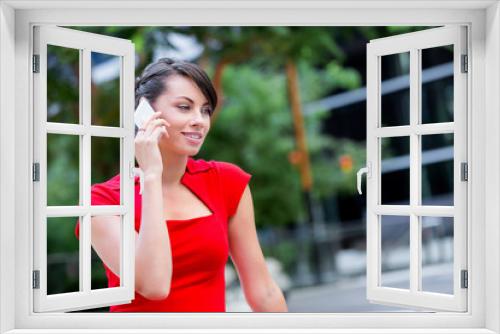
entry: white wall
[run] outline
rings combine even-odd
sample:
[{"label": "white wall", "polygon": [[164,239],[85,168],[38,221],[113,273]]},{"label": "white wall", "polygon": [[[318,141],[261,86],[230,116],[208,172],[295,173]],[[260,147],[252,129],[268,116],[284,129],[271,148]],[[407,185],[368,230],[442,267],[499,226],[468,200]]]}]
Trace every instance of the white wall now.
[{"label": "white wall", "polygon": [[[26,99],[18,101],[17,111],[14,107],[15,88],[12,79],[14,75],[14,11],[0,0],[0,160],[0,271],[2,279],[0,283],[0,334],[14,327],[13,305],[15,297],[25,303],[29,300],[28,296],[14,296],[14,237],[7,232],[6,225],[14,223],[14,207],[23,208],[23,205],[14,202],[14,193],[23,193],[15,190],[14,185],[27,188],[28,181],[29,162],[25,152],[18,152],[20,146],[14,147],[15,128],[19,130],[17,139],[24,139],[21,135],[28,126],[28,115],[22,112],[18,118],[19,124],[14,127],[15,114],[27,108],[28,103]],[[485,88],[483,82],[475,81],[475,88],[486,92],[486,99],[481,99],[477,112],[483,114],[473,126],[478,140],[486,150],[480,153],[479,161],[487,166],[476,174],[472,169],[471,173],[476,176],[475,181],[479,181],[482,187],[472,194],[480,202],[473,211],[480,214],[473,224],[489,222],[488,234],[486,234],[486,247],[490,256],[486,265],[486,279],[489,286],[487,293],[486,315],[487,327],[498,333],[500,329],[500,289],[499,285],[500,241],[500,179],[500,136],[498,132],[500,128],[500,63],[500,33],[500,11],[497,1],[488,11],[488,20],[476,26],[483,28],[485,23],[488,36],[494,36],[487,41],[488,52],[487,67],[473,70],[485,71],[488,84]],[[167,16],[163,12],[149,13],[150,16],[143,16],[141,11],[132,13],[136,21],[146,17],[161,23],[169,20],[174,23],[189,22],[197,12],[199,21],[207,20],[224,23],[236,22],[241,24],[252,21],[252,15],[247,15],[244,20],[235,18],[223,11],[215,10],[209,11],[208,17],[206,11],[180,10],[172,9]],[[271,10],[261,17],[262,22],[289,22],[293,19],[300,24],[342,22],[348,19],[341,16],[346,14],[341,10],[329,11],[324,10],[320,15],[310,15],[317,12],[308,9],[304,1],[302,13],[297,16],[296,11],[286,10],[280,16]],[[299,316],[291,314],[287,319],[291,323],[306,319],[311,327],[338,325],[346,325],[350,319],[325,315],[313,317]],[[94,10],[86,9],[64,16],[64,20],[76,22],[84,17],[91,17],[96,21],[108,16],[112,22],[121,22],[114,10]],[[224,326],[249,325],[255,324],[257,315],[251,318],[235,315],[224,320]],[[372,22],[378,15],[386,17],[391,10],[380,10],[356,13],[357,21]],[[51,9],[36,16],[36,21],[52,22],[50,16],[62,11]],[[400,19],[406,23],[420,22],[417,8],[408,16]],[[217,325],[217,317],[209,318],[196,317],[201,326]],[[27,213],[19,209],[17,213],[15,223],[20,225],[29,221]],[[438,9],[426,15],[426,20],[435,21],[447,13]],[[24,246],[19,240],[24,241],[29,233],[27,226],[23,226],[16,237],[20,246]],[[29,59],[22,57],[19,68],[28,69]],[[14,156],[17,151],[20,163],[16,167],[19,173],[14,174]],[[452,13],[456,22],[463,22],[460,10]],[[172,319],[171,324],[185,325],[187,319]],[[18,279],[29,281],[29,273],[27,269]],[[359,326],[369,326],[379,319],[369,319]],[[275,318],[269,317],[268,324],[280,325]],[[26,41],[22,39],[20,50],[25,54]],[[472,309],[477,310],[482,304],[483,299],[479,298],[478,303]],[[33,6],[34,1],[24,1],[25,6]],[[22,318],[17,314],[17,325],[22,324]],[[402,317],[398,317],[398,326],[406,320]],[[451,317],[451,325],[457,325],[458,321]],[[461,4],[472,3],[472,1],[454,1]],[[23,75],[19,81],[28,82],[27,77]],[[24,182],[14,184],[15,177]],[[384,318],[383,314],[372,318]],[[472,273],[477,268],[475,261]],[[474,324],[482,327],[483,322]],[[483,201],[484,189],[487,195]],[[21,147],[26,147],[24,140]],[[475,240],[483,240],[473,236]],[[441,0],[432,3],[439,4]],[[27,74],[25,70],[19,73]],[[389,1],[392,6],[396,3]],[[278,20],[272,15],[279,16]],[[423,330],[429,333],[433,331]]]},{"label": "white wall", "polygon": [[[0,117],[0,156],[2,157],[0,167],[0,210],[0,272],[2,276],[0,283],[0,295],[7,297],[0,299],[0,308],[7,311],[0,314],[0,333],[14,328],[14,306],[11,302],[14,298],[14,257],[14,240],[10,233],[6,233],[6,228],[14,219],[14,197],[12,192],[15,180],[14,167],[15,162],[13,146],[15,113],[14,102],[12,98],[7,99],[6,96],[14,97],[14,83],[9,81],[14,75],[14,26],[14,10],[0,1]],[[9,254],[12,256],[3,256]]]},{"label": "white wall", "polygon": [[[500,310],[500,287],[492,282],[499,282],[500,273],[498,269],[498,264],[500,261],[500,248],[499,244],[500,236],[500,230],[499,226],[500,218],[500,160],[499,156],[500,148],[500,67],[498,60],[500,56],[500,42],[499,38],[500,24],[500,5],[497,3],[488,8],[487,12],[486,29],[486,79],[490,84],[486,86],[486,100],[490,101],[489,110],[491,112],[486,111],[485,128],[486,139],[485,156],[486,161],[484,173],[487,177],[485,189],[487,195],[485,201],[485,220],[491,222],[495,222],[490,228],[489,232],[486,236],[485,241],[486,253],[498,255],[490,257],[492,261],[497,261],[496,265],[486,263],[485,273],[486,287],[490,283],[495,287],[486,292],[486,304],[485,306],[487,310]],[[486,327],[496,332],[500,332],[500,314],[490,312],[486,312]]]}]

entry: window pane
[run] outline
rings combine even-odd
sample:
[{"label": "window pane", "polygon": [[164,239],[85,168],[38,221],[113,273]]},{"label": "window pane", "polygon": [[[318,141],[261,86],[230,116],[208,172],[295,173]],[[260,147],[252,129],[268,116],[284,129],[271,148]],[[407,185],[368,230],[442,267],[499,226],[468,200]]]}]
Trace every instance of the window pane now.
[{"label": "window pane", "polygon": [[409,103],[410,79],[409,71],[410,65],[410,52],[381,56],[381,122],[382,126],[388,126],[409,125],[409,121],[410,107]]},{"label": "window pane", "polygon": [[96,52],[91,52],[91,64],[92,68],[91,79],[92,83],[91,98],[92,99],[91,106],[92,110],[91,117],[92,126],[93,125],[120,127],[120,77],[121,61],[120,57]]},{"label": "window pane", "polygon": [[80,205],[79,192],[79,136],[73,135],[47,134],[47,206],[54,206]]},{"label": "window pane", "polygon": [[120,148],[121,138],[101,137],[91,137],[91,184],[101,183],[120,175]]},{"label": "window pane", "polygon": [[381,204],[392,204],[409,205],[410,191],[410,172],[409,174],[410,158],[409,154],[410,144],[409,137],[404,137],[380,138],[381,152]]},{"label": "window pane", "polygon": [[454,236],[453,221],[453,217],[421,217],[422,231],[422,291],[435,292],[449,294],[453,294],[453,287],[454,283],[453,278],[453,242]]},{"label": "window pane", "polygon": [[453,45],[425,49],[421,49],[422,82],[422,114],[421,119],[423,123],[452,122],[454,118],[453,115],[454,90],[453,81]]},{"label": "window pane", "polygon": [[91,225],[91,239],[92,247],[91,270],[91,289],[100,289],[108,287],[108,279],[106,273],[106,269],[104,262],[101,258],[100,255],[94,247],[93,240],[98,238],[97,229],[93,229],[93,224],[103,222],[101,221],[96,221],[99,219],[118,219],[117,226],[118,224],[118,229],[116,229],[117,236],[115,240],[119,241],[119,246],[110,250],[110,251],[114,252],[117,260],[117,268],[112,270],[108,266],[108,270],[110,270],[109,274],[115,275],[118,278],[120,274],[120,262],[122,243],[121,244],[122,227],[121,218],[118,216],[93,216],[94,221]]},{"label": "window pane", "polygon": [[54,122],[79,124],[79,66],[79,58],[80,50],[50,45],[47,45],[47,122]]},{"label": "window pane", "polygon": [[72,292],[79,292],[79,241],[74,235],[75,222],[79,217],[58,217],[56,218],[47,218],[47,294],[54,294]]},{"label": "window pane", "polygon": [[410,241],[409,237],[410,231],[410,220],[408,216],[380,216],[381,232],[381,280],[380,285],[384,287],[390,287],[406,289],[410,289],[410,279],[409,275],[410,263]]},{"label": "window pane", "polygon": [[453,138],[453,134],[437,134],[435,135],[427,135],[421,136],[422,140],[422,205],[437,205],[454,206],[454,178],[453,153],[454,147]]}]

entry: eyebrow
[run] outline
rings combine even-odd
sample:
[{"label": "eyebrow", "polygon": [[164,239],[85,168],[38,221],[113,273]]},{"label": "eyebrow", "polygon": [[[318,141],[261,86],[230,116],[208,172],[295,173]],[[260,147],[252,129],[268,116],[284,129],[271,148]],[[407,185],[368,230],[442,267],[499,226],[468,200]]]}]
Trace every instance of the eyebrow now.
[{"label": "eyebrow", "polygon": [[[190,98],[186,96],[178,96],[175,98],[182,98],[186,99],[192,103],[194,103],[194,101]],[[204,103],[204,105],[208,105],[209,103],[208,101]]]}]

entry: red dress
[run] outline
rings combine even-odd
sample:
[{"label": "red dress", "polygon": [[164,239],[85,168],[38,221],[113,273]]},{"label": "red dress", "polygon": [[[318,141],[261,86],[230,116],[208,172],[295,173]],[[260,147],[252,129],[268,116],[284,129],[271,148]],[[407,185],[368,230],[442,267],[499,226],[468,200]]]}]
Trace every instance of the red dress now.
[{"label": "red dress", "polygon": [[[229,256],[228,239],[228,220],[235,212],[242,194],[251,177],[251,175],[232,163],[211,160],[207,161],[200,159],[195,160],[189,157],[185,172],[180,182],[193,192],[211,211],[211,215],[185,220],[166,220],[166,226],[170,238],[173,268],[171,287],[170,293],[166,299],[157,301],[147,299],[136,291],[134,300],[130,303],[110,307],[110,312],[225,312],[225,284],[224,269]],[[119,174],[105,182],[93,185],[91,192],[91,205],[119,205]],[[139,178],[135,177],[135,230],[139,232],[141,221],[141,209],[142,197],[139,193]],[[108,280],[108,287],[120,286],[119,278],[103,263]],[[79,222],[76,223],[75,234],[79,238]]]}]

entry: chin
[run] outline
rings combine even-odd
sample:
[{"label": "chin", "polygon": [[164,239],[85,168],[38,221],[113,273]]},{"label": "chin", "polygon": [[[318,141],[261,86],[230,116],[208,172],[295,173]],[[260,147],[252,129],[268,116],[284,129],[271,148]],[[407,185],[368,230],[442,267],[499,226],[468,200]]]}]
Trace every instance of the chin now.
[{"label": "chin", "polygon": [[176,155],[193,156],[197,154],[201,149],[202,144],[198,147],[191,147],[187,146],[180,144],[182,145],[166,145],[163,147],[163,151],[168,152],[171,154]]},{"label": "chin", "polygon": [[188,149],[178,150],[177,153],[181,155],[193,156],[199,153],[200,149],[198,148],[190,148],[192,149]]},{"label": "chin", "polygon": [[194,150],[193,150],[188,153],[189,156],[194,156],[198,154],[200,150],[198,149]]}]

